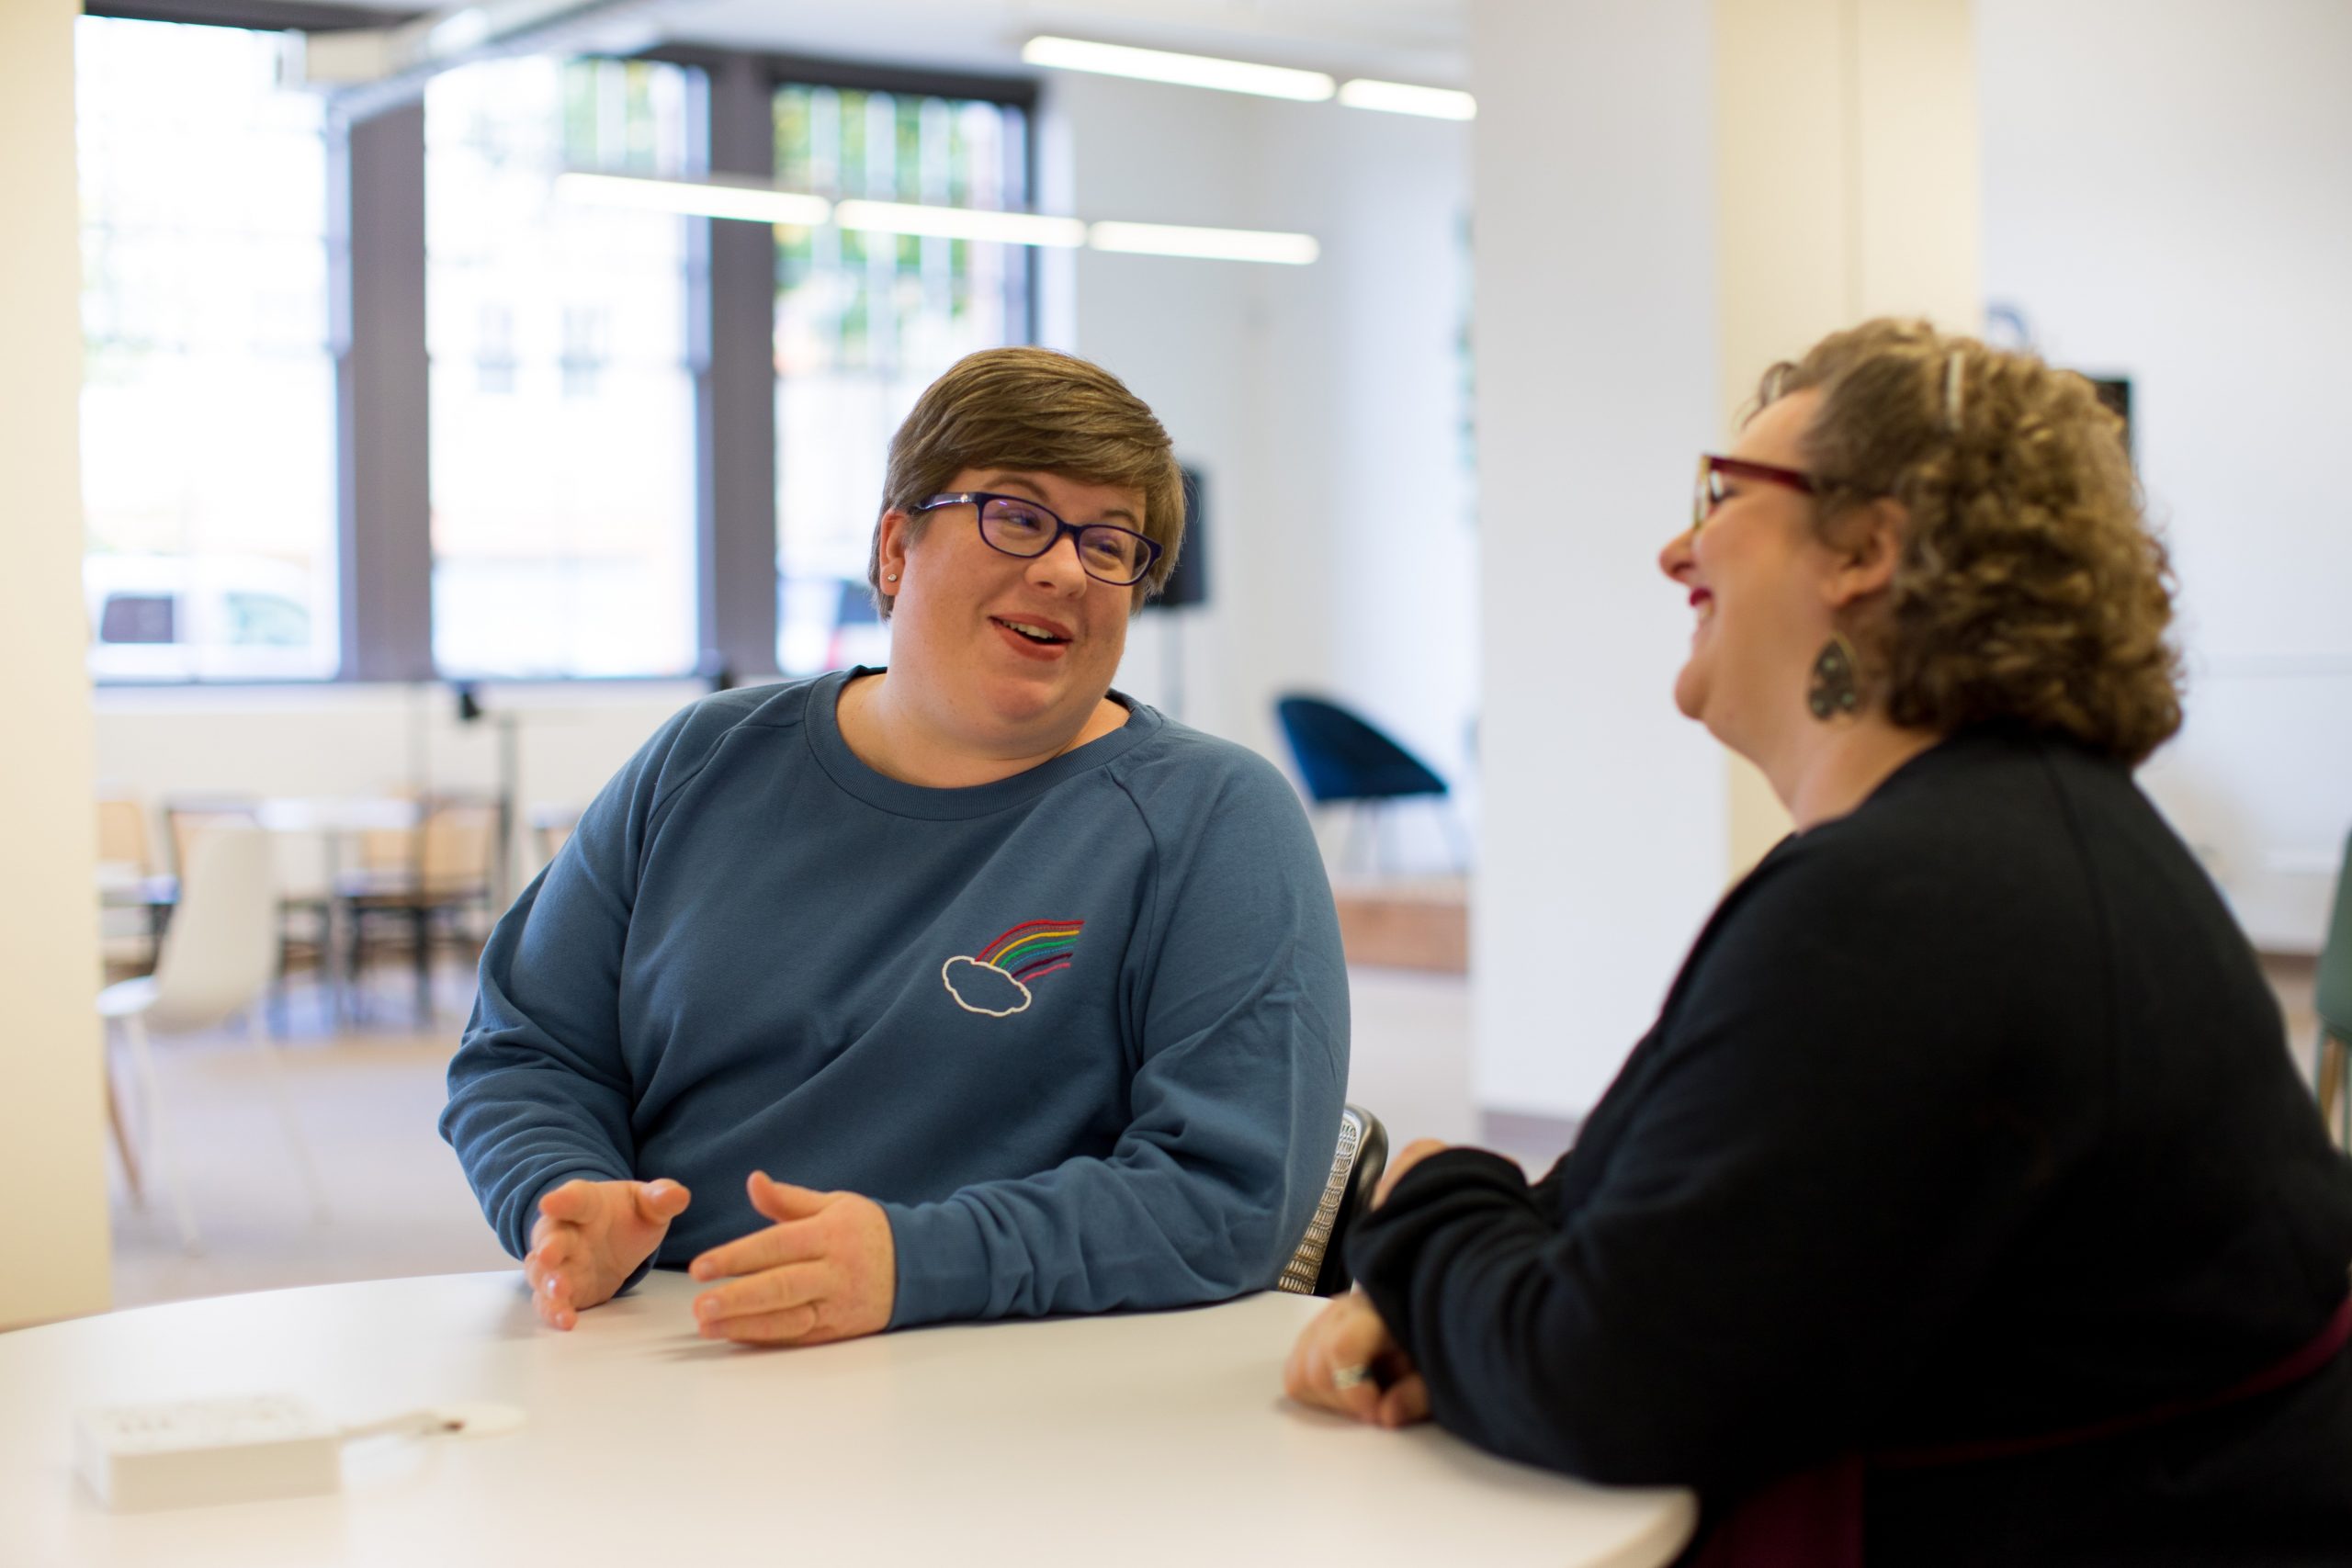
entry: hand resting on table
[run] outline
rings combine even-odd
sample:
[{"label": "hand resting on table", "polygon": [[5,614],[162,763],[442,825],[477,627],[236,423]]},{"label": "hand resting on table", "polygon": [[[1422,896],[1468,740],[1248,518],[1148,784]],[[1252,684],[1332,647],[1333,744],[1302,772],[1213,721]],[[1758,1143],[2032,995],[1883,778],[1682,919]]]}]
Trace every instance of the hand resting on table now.
[{"label": "hand resting on table", "polygon": [[543,1321],[560,1331],[575,1325],[579,1313],[606,1302],[658,1247],[671,1222],[689,1205],[689,1190],[673,1180],[638,1181],[574,1179],[548,1191],[542,1199],[524,1262],[535,1308]]},{"label": "hand resting on table", "polygon": [[888,1326],[896,1299],[895,1242],[887,1213],[875,1201],[853,1192],[822,1192],[774,1181],[758,1171],[747,1182],[750,1198],[758,1213],[776,1223],[733,1242],[707,1250],[694,1259],[689,1271],[697,1281],[728,1280],[698,1294],[693,1305],[700,1335],[748,1343],[814,1345],[878,1332]]}]

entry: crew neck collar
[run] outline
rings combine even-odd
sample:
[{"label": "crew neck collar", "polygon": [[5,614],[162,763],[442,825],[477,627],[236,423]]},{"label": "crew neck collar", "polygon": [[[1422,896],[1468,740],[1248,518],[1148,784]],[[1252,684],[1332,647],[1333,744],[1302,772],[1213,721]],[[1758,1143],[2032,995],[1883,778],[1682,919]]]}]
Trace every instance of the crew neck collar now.
[{"label": "crew neck collar", "polygon": [[1154,734],[1164,722],[1156,711],[1114,689],[1105,694],[1127,712],[1126,723],[1116,730],[1024,771],[982,784],[952,788],[922,786],[890,778],[858,760],[841,733],[837,708],[847,683],[863,675],[884,673],[881,668],[858,666],[820,676],[810,683],[803,728],[820,766],[839,787],[865,803],[898,816],[937,820],[973,819],[1023,804],[1068,779],[1112,761]]}]

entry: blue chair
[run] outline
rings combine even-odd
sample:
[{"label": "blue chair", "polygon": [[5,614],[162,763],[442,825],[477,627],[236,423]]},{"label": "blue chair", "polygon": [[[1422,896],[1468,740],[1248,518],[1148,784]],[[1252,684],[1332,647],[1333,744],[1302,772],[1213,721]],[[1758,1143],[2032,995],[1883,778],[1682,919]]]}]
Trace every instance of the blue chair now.
[{"label": "blue chair", "polygon": [[[1277,699],[1276,713],[1311,800],[1317,806],[1349,804],[1369,812],[1400,800],[1424,796],[1446,803],[1451,795],[1444,780],[1403,747],[1359,716],[1331,702],[1302,694],[1289,694]],[[1467,870],[1467,851],[1449,811],[1442,819],[1461,866]]]}]

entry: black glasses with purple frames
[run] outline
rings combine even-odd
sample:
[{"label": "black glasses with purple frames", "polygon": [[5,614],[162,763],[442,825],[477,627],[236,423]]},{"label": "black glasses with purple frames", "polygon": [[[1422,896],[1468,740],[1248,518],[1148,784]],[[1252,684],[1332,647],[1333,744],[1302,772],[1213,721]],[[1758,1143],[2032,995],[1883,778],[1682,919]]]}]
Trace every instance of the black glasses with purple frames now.
[{"label": "black glasses with purple frames", "polygon": [[1778,484],[1810,495],[1818,493],[1818,481],[1811,475],[1797,469],[1705,453],[1699,459],[1692,515],[1692,532],[1702,527],[1727,495],[1723,484],[1725,478]]},{"label": "black glasses with purple frames", "polygon": [[1110,524],[1072,525],[1040,502],[1027,497],[992,492],[958,492],[936,495],[912,510],[921,513],[953,505],[974,504],[982,540],[1001,552],[1021,558],[1035,558],[1050,551],[1065,534],[1074,537],[1078,561],[1088,575],[1111,585],[1130,586],[1146,577],[1162,552],[1162,546],[1139,533]]}]

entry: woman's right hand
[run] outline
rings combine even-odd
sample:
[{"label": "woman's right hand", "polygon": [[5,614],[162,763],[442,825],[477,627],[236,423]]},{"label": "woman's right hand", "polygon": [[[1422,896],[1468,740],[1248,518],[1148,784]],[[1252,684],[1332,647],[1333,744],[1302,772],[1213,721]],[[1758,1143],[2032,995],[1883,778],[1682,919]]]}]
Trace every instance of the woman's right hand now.
[{"label": "woman's right hand", "polygon": [[1369,1424],[1395,1429],[1430,1416],[1427,1384],[1392,1336],[1370,1300],[1358,1291],[1335,1299],[1308,1325],[1292,1348],[1284,1368],[1284,1393],[1301,1404],[1329,1410]]},{"label": "woman's right hand", "polygon": [[544,1195],[524,1261],[535,1307],[542,1320],[560,1331],[573,1327],[579,1313],[608,1300],[659,1245],[671,1221],[686,1208],[690,1195],[684,1186],[668,1179],[650,1182],[574,1179]]}]

